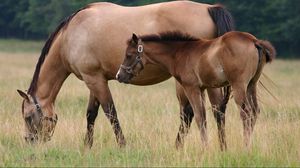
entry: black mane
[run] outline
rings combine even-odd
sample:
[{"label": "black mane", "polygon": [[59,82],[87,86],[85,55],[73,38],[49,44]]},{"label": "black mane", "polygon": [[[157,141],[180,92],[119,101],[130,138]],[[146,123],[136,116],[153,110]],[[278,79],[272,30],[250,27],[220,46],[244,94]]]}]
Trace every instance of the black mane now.
[{"label": "black mane", "polygon": [[52,45],[52,44],[60,30],[65,27],[76,14],[82,10],[87,8],[91,6],[87,5],[86,7],[80,9],[71,15],[67,17],[59,24],[55,30],[48,38],[43,48],[38,61],[36,65],[35,71],[32,79],[31,83],[27,92],[28,94],[33,96],[35,93],[37,88],[37,84],[41,68],[50,49]]},{"label": "black mane", "polygon": [[157,34],[153,34],[140,36],[141,40],[144,41],[162,42],[169,41],[195,41],[199,40],[199,39],[188,34],[177,31],[166,31],[168,32],[164,32]]}]

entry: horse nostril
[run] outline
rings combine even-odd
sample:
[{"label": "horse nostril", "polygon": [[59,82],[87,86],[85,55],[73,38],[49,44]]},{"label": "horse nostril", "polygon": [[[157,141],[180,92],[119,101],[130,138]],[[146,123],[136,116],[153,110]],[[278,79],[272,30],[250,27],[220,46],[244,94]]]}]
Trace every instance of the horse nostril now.
[{"label": "horse nostril", "polygon": [[31,136],[27,136],[25,137],[24,138],[27,143],[28,143],[32,144],[36,142],[37,141],[37,137]]},{"label": "horse nostril", "polygon": [[122,82],[121,76],[122,75],[118,74],[116,75],[116,79],[120,82]]},{"label": "horse nostril", "polygon": [[30,143],[34,140],[30,137],[25,137],[25,141],[28,143]]}]

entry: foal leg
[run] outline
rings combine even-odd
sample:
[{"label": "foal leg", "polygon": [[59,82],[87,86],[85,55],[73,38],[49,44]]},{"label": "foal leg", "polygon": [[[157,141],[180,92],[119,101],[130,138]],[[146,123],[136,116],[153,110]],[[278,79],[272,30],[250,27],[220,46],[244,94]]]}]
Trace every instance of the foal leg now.
[{"label": "foal leg", "polygon": [[251,115],[251,127],[253,133],[255,122],[256,124],[257,117],[260,112],[260,110],[258,106],[257,99],[257,83],[251,83],[248,85],[247,92],[248,100],[250,104],[253,115],[252,117]]},{"label": "foal leg", "polygon": [[195,86],[197,87],[185,87],[185,92],[192,106],[194,112],[195,120],[200,131],[202,143],[206,147],[208,142],[207,135],[207,128],[206,113],[204,103],[204,98],[205,98],[203,90],[199,89],[199,87]]},{"label": "foal leg", "polygon": [[228,87],[224,87],[224,96],[223,98],[222,90],[221,88],[215,89],[207,89],[208,96],[212,106],[212,110],[214,114],[215,119],[217,123],[218,131],[218,135],[219,139],[220,147],[222,151],[227,149],[226,139],[225,130],[225,116],[226,106],[228,102],[230,95],[230,86],[226,86]]},{"label": "foal leg", "polygon": [[126,142],[118,119],[116,110],[114,104],[108,85],[107,80],[103,78],[101,78],[97,76],[84,76],[84,79],[87,85],[91,91],[96,97],[100,103],[103,110],[105,114],[109,120],[113,128],[116,138],[117,142],[121,147],[125,146]]},{"label": "foal leg", "polygon": [[87,117],[87,131],[84,142],[85,146],[91,148],[93,144],[94,125],[95,120],[98,114],[99,105],[100,105],[98,101],[95,96],[94,96],[92,92],[90,92],[90,96],[88,105],[86,117]]},{"label": "foal leg", "polygon": [[192,120],[194,116],[193,110],[187,98],[181,85],[177,82],[176,83],[176,89],[177,97],[179,101],[180,107],[180,125],[176,140],[176,148],[182,148],[184,143],[184,138],[187,134],[189,130]]},{"label": "foal leg", "polygon": [[247,99],[246,93],[246,89],[244,86],[238,85],[233,85],[232,90],[233,88],[233,94],[236,104],[239,106],[240,110],[240,116],[243,122],[243,124],[244,132],[243,130],[245,145],[248,147],[250,147],[251,139],[250,139],[251,137],[253,116],[252,112],[251,107],[248,100]]}]

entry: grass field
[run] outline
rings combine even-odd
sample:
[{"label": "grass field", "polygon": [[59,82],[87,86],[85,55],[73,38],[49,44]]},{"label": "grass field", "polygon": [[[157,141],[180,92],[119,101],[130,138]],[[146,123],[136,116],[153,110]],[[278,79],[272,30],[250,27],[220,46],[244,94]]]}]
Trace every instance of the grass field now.
[{"label": "grass field", "polygon": [[53,138],[50,142],[33,146],[26,144],[23,139],[23,121],[21,117],[21,97],[17,94],[16,89],[27,89],[29,85],[39,53],[40,43],[33,42],[7,41],[0,40],[0,88],[1,92],[0,103],[0,167],[33,166],[125,166],[129,167],[136,166],[178,166],[182,167],[191,166],[273,166],[285,166],[300,167],[300,72],[300,60],[276,60],[273,64],[266,66],[264,73],[275,83],[273,83],[265,77],[261,79],[275,97],[275,99],[260,86],[259,91],[259,96],[261,111],[253,136],[253,145],[250,150],[244,149],[242,133],[242,125],[238,110],[231,99],[226,115],[227,119],[226,124],[228,147],[227,152],[221,152],[219,148],[216,125],[208,101],[207,105],[209,146],[205,148],[201,147],[199,132],[194,122],[192,125],[191,130],[185,141],[185,147],[181,150],[177,151],[174,144],[179,125],[179,108],[175,94],[174,79],[155,85],[145,87],[121,84],[115,81],[109,82],[114,99],[123,131],[127,141],[127,147],[120,149],[117,145],[110,125],[101,109],[95,127],[94,145],[91,150],[83,150],[83,139],[86,129],[85,109],[87,105],[88,91],[83,82],[78,80],[74,76],[70,76],[64,84],[58,96],[56,103],[56,110],[59,118]]}]

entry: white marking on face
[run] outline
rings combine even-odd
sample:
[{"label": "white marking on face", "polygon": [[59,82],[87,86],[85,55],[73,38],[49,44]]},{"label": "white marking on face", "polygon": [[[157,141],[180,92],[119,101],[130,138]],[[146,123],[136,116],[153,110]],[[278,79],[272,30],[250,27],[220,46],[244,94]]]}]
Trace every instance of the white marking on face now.
[{"label": "white marking on face", "polygon": [[117,73],[115,78],[117,79],[120,72],[120,67]]}]

